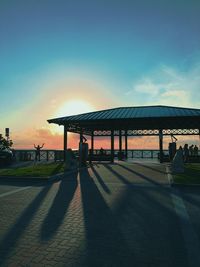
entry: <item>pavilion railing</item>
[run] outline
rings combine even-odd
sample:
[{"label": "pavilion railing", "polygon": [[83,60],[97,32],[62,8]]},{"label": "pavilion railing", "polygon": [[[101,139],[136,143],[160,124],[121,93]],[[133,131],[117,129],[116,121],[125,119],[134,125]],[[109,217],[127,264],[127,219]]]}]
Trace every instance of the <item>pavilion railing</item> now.
[{"label": "pavilion railing", "polygon": [[[130,149],[126,152],[128,153],[128,158],[158,158],[158,156],[159,150],[141,149]],[[64,158],[64,151],[62,150],[41,150],[40,153],[40,160],[53,161],[62,161]],[[14,156],[16,161],[33,161],[35,160],[36,150],[14,150]],[[104,153],[108,155],[111,154],[111,150],[105,148]],[[94,149],[93,153],[96,154],[94,155],[100,154],[100,149]],[[78,150],[73,150],[74,154],[78,157]],[[117,157],[119,150],[115,150],[115,157]],[[168,154],[168,150],[164,150],[164,154]],[[121,151],[125,154],[125,149]]]},{"label": "pavilion railing", "polygon": [[[159,152],[159,150],[155,149],[129,149],[128,148],[127,153],[128,158],[140,158],[153,159],[158,158]],[[60,161],[64,160],[64,151],[62,150],[41,150],[40,153],[40,160],[47,161]],[[14,156],[16,161],[33,161],[35,160],[36,150],[14,150]],[[94,155],[97,155],[101,153],[99,149],[94,149],[93,151]],[[103,153],[107,154],[105,155],[109,155],[111,154],[111,150],[109,149],[105,149]],[[115,157],[117,158],[119,150],[115,150],[114,153]],[[78,150],[73,150],[74,153],[77,158],[78,156]],[[163,150],[165,156],[169,154],[168,150]],[[122,151],[125,156],[125,150],[122,150]],[[198,155],[200,156],[200,151],[198,151]]]},{"label": "pavilion railing", "polygon": [[[127,151],[127,157],[130,158],[158,158],[159,150],[149,149],[130,149],[128,150]],[[111,154],[111,150],[107,149],[105,149],[104,152],[106,154]],[[94,154],[100,154],[100,150],[99,149],[95,149],[94,152]],[[117,157],[119,150],[115,150],[114,154],[116,158]],[[166,155],[170,154],[168,152],[168,150],[163,150],[164,154]],[[122,151],[124,154],[125,156],[125,150],[122,150]]]},{"label": "pavilion railing", "polygon": [[[64,151],[62,150],[41,150],[40,153],[40,160],[53,161],[51,160],[58,161],[63,160],[64,158]],[[14,157],[16,161],[34,161],[35,159],[36,154],[36,150],[14,150]]]}]

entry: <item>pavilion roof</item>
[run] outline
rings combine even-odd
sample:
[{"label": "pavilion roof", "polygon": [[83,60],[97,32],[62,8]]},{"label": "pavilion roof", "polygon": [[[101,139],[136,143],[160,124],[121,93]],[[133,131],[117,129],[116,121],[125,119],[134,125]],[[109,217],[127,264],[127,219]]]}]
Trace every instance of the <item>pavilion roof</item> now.
[{"label": "pavilion roof", "polygon": [[47,120],[50,123],[54,123],[60,125],[66,125],[69,131],[74,132],[80,132],[80,129],[87,134],[94,130],[99,130],[136,129],[179,129],[200,128],[200,109],[157,105],[158,106],[149,106],[127,107],[120,107],[81,114],[62,117]]}]

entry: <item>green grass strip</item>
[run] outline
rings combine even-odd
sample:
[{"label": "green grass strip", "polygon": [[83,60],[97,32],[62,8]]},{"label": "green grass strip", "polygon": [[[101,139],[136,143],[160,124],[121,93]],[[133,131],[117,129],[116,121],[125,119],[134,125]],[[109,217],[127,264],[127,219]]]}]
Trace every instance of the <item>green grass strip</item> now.
[{"label": "green grass strip", "polygon": [[9,176],[24,177],[22,176],[29,177],[41,177],[54,175],[59,173],[64,172],[65,167],[64,163],[51,163],[47,164],[37,164],[25,167],[14,168],[0,169],[0,176]]},{"label": "green grass strip", "polygon": [[184,184],[200,184],[200,165],[199,163],[195,163],[193,164],[186,164],[185,167],[185,172],[181,174],[177,174],[173,175],[173,179],[175,183]]}]

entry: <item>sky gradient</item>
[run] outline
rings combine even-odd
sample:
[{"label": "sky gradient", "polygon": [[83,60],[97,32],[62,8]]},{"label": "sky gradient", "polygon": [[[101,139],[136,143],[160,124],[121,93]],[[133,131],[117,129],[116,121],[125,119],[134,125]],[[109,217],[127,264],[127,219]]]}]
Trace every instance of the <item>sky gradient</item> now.
[{"label": "sky gradient", "polygon": [[[4,127],[10,127],[15,148],[32,148],[33,143],[46,143],[46,148],[62,148],[61,129],[46,122],[49,118],[120,106],[155,105],[159,104],[200,108],[200,0],[172,0],[94,1],[29,0],[13,0],[9,1],[0,0],[0,90],[1,94],[0,115],[0,132],[4,133]],[[72,137],[70,142],[72,147],[76,137]],[[150,144],[145,143],[145,148]]]}]

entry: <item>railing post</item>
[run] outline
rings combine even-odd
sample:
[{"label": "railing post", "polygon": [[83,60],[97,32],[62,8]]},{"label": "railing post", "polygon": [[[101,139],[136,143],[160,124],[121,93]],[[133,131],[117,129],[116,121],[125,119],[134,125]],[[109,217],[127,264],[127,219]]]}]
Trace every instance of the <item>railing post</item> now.
[{"label": "railing post", "polygon": [[47,149],[46,154],[46,158],[48,162],[49,160],[49,151]]}]

